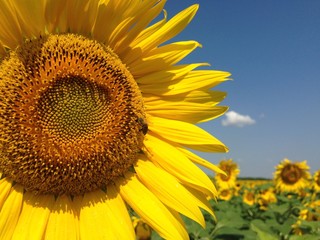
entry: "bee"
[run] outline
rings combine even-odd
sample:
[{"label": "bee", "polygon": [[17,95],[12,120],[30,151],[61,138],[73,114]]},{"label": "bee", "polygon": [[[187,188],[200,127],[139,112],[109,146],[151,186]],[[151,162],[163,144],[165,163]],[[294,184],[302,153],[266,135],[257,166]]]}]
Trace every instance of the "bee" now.
[{"label": "bee", "polygon": [[141,130],[144,135],[146,135],[148,131],[148,125],[144,120],[143,118],[138,118],[138,122],[141,126]]}]

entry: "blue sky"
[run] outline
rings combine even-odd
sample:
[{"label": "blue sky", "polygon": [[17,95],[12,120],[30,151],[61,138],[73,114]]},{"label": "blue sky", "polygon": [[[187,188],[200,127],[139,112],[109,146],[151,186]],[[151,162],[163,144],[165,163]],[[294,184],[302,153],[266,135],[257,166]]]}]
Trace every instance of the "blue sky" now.
[{"label": "blue sky", "polygon": [[[195,18],[190,24],[175,40],[197,40],[204,46],[187,57],[186,62],[210,62],[211,68],[231,72],[233,80],[219,85],[217,89],[228,92],[228,98],[220,105],[228,105],[232,112],[213,121],[200,125],[205,129],[223,141],[231,150],[226,154],[203,154],[201,155],[215,164],[221,160],[231,158],[239,164],[241,172],[239,176],[248,177],[272,177],[276,165],[285,158],[295,161],[307,160],[311,174],[320,168],[320,62],[320,0],[293,0],[281,1],[245,0],[241,1],[235,0],[168,0],[165,8],[168,13],[169,18],[185,8],[195,3],[200,3],[200,8]],[[237,123],[242,122],[242,127]]]}]

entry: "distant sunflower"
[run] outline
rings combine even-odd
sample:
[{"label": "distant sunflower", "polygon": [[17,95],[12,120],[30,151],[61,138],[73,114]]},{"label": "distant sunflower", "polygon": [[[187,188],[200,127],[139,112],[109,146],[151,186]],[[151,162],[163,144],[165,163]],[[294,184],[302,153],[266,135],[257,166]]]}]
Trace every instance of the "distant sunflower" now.
[{"label": "distant sunflower", "polygon": [[299,191],[309,186],[310,173],[308,172],[309,168],[306,161],[300,162],[292,162],[288,159],[284,159],[276,168],[274,175],[275,186],[278,191],[283,192],[290,192],[299,193]]},{"label": "distant sunflower", "polygon": [[236,188],[236,182],[237,176],[240,172],[238,165],[231,159],[227,160],[224,160],[220,161],[218,167],[225,173],[218,173],[217,171],[215,178],[217,185],[221,188]]},{"label": "distant sunflower", "polygon": [[276,203],[277,201],[277,199],[276,194],[275,194],[273,189],[271,188],[263,191],[258,195],[257,199],[258,199],[257,201],[259,205],[261,210],[267,210],[269,203]]},{"label": "distant sunflower", "polygon": [[187,239],[188,235],[178,212],[205,226],[201,208],[214,215],[206,199],[217,197],[217,192],[212,182],[195,164],[200,164],[214,171],[221,172],[219,168],[194,154],[189,149],[210,152],[227,152],[225,145],[195,124],[213,119],[223,114],[228,107],[216,106],[227,94],[209,89],[228,79],[229,73],[215,70],[194,70],[207,63],[177,64],[200,45],[197,41],[166,42],[181,32],[195,15],[199,5],[194,5],[184,10],[168,21],[166,11],[160,21],[153,21],[163,10],[165,0],[133,1],[112,0],[108,1],[90,0],[38,0],[28,1],[9,0],[0,2],[0,173],[0,239],[135,239],[135,233],[126,207],[127,203],[151,227],[166,239]]},{"label": "distant sunflower", "polygon": [[151,238],[152,230],[143,220],[136,217],[132,217],[133,225],[136,235],[136,239],[139,240],[150,240]]},{"label": "distant sunflower", "polygon": [[313,176],[312,187],[313,188],[315,192],[320,192],[320,170],[319,170],[315,172]]},{"label": "distant sunflower", "polygon": [[252,188],[251,190],[245,189],[243,193],[243,194],[242,198],[244,203],[246,203],[246,204],[251,206],[255,204],[256,200],[256,198],[254,190]]},{"label": "distant sunflower", "polygon": [[218,193],[218,198],[221,200],[228,201],[232,198],[234,194],[234,190],[229,188],[219,188]]}]

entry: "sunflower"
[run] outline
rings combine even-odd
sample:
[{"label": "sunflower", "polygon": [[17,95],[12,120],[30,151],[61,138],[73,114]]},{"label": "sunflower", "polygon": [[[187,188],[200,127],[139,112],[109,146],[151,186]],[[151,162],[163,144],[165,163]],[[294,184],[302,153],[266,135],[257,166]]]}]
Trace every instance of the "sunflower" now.
[{"label": "sunflower", "polygon": [[234,190],[229,188],[219,188],[218,193],[218,197],[220,200],[229,201],[234,195]]},{"label": "sunflower", "polygon": [[224,173],[220,173],[216,172],[215,179],[216,182],[219,187],[224,188],[235,188],[236,186],[236,182],[237,176],[240,172],[238,165],[231,159],[227,160],[223,160],[219,162],[219,168],[224,171]]},{"label": "sunflower", "polygon": [[222,71],[195,69],[209,65],[205,63],[179,64],[181,60],[201,45],[195,41],[166,42],[181,32],[195,15],[199,5],[193,5],[168,20],[164,9],[165,0],[131,1],[107,0],[32,0],[28,1],[9,0],[0,2],[0,104],[0,239],[136,239],[127,206],[130,206],[141,219],[165,239],[187,239],[188,235],[180,216],[182,214],[205,226],[201,208],[214,215],[207,199],[216,198],[217,194],[215,187],[208,177],[197,165],[221,172],[219,168],[191,152],[191,149],[209,152],[226,152],[228,147],[195,124],[213,119],[223,114],[228,108],[216,105],[225,98],[225,93],[210,89],[226,80],[230,74]]},{"label": "sunflower", "polygon": [[277,201],[277,199],[276,194],[275,194],[273,189],[271,188],[264,190],[258,195],[258,199],[257,201],[260,207],[260,209],[265,211],[270,203],[276,203]]},{"label": "sunflower", "polygon": [[319,170],[315,172],[313,176],[312,187],[315,192],[320,192],[320,170]]},{"label": "sunflower", "polygon": [[150,240],[151,238],[152,230],[143,220],[136,217],[132,217],[133,225],[133,226],[135,230],[137,240]]},{"label": "sunflower", "polygon": [[278,191],[283,192],[290,192],[299,193],[299,191],[309,186],[310,173],[308,172],[309,168],[306,161],[300,162],[292,162],[288,159],[284,159],[276,168],[274,175],[275,186]]},{"label": "sunflower", "polygon": [[243,193],[243,194],[242,198],[244,203],[251,206],[255,204],[256,200],[255,193],[253,189],[247,190],[249,189],[245,189]]}]

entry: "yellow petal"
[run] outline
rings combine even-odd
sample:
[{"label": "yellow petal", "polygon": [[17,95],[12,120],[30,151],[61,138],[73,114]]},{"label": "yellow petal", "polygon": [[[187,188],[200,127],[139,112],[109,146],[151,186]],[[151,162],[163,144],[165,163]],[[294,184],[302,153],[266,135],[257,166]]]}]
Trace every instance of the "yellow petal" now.
[{"label": "yellow petal", "polygon": [[45,23],[47,30],[49,33],[57,31],[55,30],[57,29],[59,33],[60,32],[66,32],[67,30],[66,12],[64,10],[66,9],[66,5],[67,1],[63,0],[47,0],[45,6],[44,15],[46,23]]},{"label": "yellow petal", "polygon": [[192,152],[187,150],[183,148],[178,147],[179,151],[181,151],[183,153],[193,162],[209,169],[215,172],[215,173],[219,173],[225,175],[227,174],[217,166],[204,159],[193,153]]},{"label": "yellow petal", "polygon": [[54,202],[54,196],[49,194],[43,195],[42,194],[36,195],[30,192],[25,192],[24,194],[22,211],[21,212],[20,217],[13,235],[12,239],[17,240],[24,240],[22,239],[28,240],[30,239],[35,240],[39,239],[39,240],[43,239],[44,234],[47,224],[50,212],[52,209]]},{"label": "yellow petal", "polygon": [[[118,26],[126,27],[126,24],[130,23],[132,16],[136,16],[135,15],[138,9],[139,3],[141,1],[113,1],[108,0],[104,1],[98,1],[98,5],[97,9],[96,18],[94,24],[92,28],[92,34],[94,38],[101,42],[105,42],[108,46],[112,39],[119,34],[120,29]],[[107,25],[106,23],[106,19],[108,19]]]},{"label": "yellow petal", "polygon": [[[126,5],[126,9],[123,10],[122,14],[122,18],[118,24],[114,27],[110,36],[108,39],[108,42],[115,51],[120,48],[118,46],[126,39],[127,44],[123,45],[126,49],[128,46],[137,36],[160,12],[163,7],[165,1],[150,0],[148,1],[132,1]],[[114,11],[120,11],[118,8]]]},{"label": "yellow petal", "polygon": [[98,2],[98,0],[92,0],[90,1],[66,1],[66,15],[68,30],[71,32],[79,34],[86,36],[90,36],[91,34],[92,27],[94,24],[96,18],[97,12],[98,6],[97,8]]},{"label": "yellow petal", "polygon": [[198,9],[198,5],[193,5],[188,8],[182,11],[175,16],[171,19],[159,29],[140,42],[135,44],[132,48],[131,59],[127,59],[129,64],[136,59],[141,58],[142,54],[158,46],[168,40],[172,38],[182,31],[189,23],[192,19]]},{"label": "yellow petal", "polygon": [[128,47],[134,39],[137,39],[137,37],[141,32],[145,30],[152,20],[156,18],[156,16],[160,14],[166,1],[164,0],[154,0],[150,1],[139,1],[143,6],[139,8],[140,10],[138,15],[135,15],[135,19],[134,23],[130,26],[131,28],[125,32],[121,33],[121,35],[113,39],[112,47],[117,54],[121,59],[125,58],[126,53],[130,52],[130,48]]},{"label": "yellow petal", "polygon": [[161,95],[168,96],[180,94],[187,93],[195,90],[208,89],[212,88],[224,81],[228,80],[230,73],[221,71],[209,70],[196,70],[190,72],[186,75],[177,80],[165,83],[157,83],[146,85],[141,85],[140,87],[143,93],[149,93],[157,95]]},{"label": "yellow petal", "polygon": [[81,204],[82,205],[80,213],[80,238],[85,240],[94,239],[110,239],[117,238],[115,237],[108,220],[108,209],[106,206],[108,200],[106,194],[99,190],[94,191],[85,194]]},{"label": "yellow petal", "polygon": [[199,103],[214,106],[221,102],[226,96],[225,92],[209,90],[210,91],[192,91],[185,94],[168,96],[159,96],[151,94],[144,93],[144,103],[152,105],[152,102],[161,101],[168,101],[177,102],[184,101],[194,103]]},{"label": "yellow petal", "polygon": [[21,29],[16,16],[14,7],[13,6],[11,1],[0,1],[0,41],[3,45],[12,49],[13,49],[21,43],[23,39]]},{"label": "yellow petal", "polygon": [[[188,186],[185,186],[188,191],[198,200],[197,203],[199,207],[200,207],[212,215],[216,221],[216,218],[212,209],[211,205],[208,200],[209,198],[202,192]],[[216,197],[212,198],[215,200],[216,200]]]},{"label": "yellow petal", "polygon": [[156,166],[151,162],[147,160],[143,155],[137,162],[135,168],[137,174],[142,183],[154,194],[166,205],[172,209],[192,219],[197,222],[204,227],[205,223],[203,216],[200,210],[196,204],[194,198],[173,176],[162,169]]},{"label": "yellow petal", "polygon": [[113,226],[112,227],[119,239],[135,239],[135,235],[132,223],[125,204],[122,198],[119,193],[115,187],[115,186],[111,184],[107,186],[107,193],[109,200],[109,204],[107,205],[109,208],[109,220],[112,224]]},{"label": "yellow petal", "polygon": [[12,187],[12,182],[9,180],[5,178],[4,178],[0,180],[0,210],[1,210],[3,205],[7,199],[8,194],[9,194]]},{"label": "yellow petal", "polygon": [[156,231],[162,238],[167,239],[188,239],[188,235],[186,231],[176,219],[165,206],[161,203],[159,199],[148,190],[137,178],[132,172],[125,174],[126,179],[120,179],[117,183],[120,190],[120,193],[123,198],[146,223]]},{"label": "yellow petal", "polygon": [[128,212],[124,210],[125,207],[121,201],[120,197],[115,190],[108,186],[109,189],[107,194],[100,190],[98,190],[85,194],[81,204],[82,206],[80,214],[80,229],[81,239],[102,239],[134,239],[133,227],[129,217]]},{"label": "yellow petal", "polygon": [[[222,101],[226,96],[227,95],[226,92],[212,90],[209,90],[205,91],[192,91],[185,95],[181,95],[183,96],[185,101],[192,102],[196,103],[209,104],[213,106],[216,105]],[[173,99],[179,98],[179,96],[168,96],[168,98]]]},{"label": "yellow petal", "polygon": [[79,229],[77,229],[76,219],[74,219],[80,215],[77,215],[73,209],[73,203],[69,197],[65,195],[61,195],[63,196],[58,196],[51,211],[49,218],[45,235],[45,239],[48,240],[53,239],[51,240],[62,239],[77,239]]},{"label": "yellow petal", "polygon": [[[149,84],[160,83],[169,82],[178,79],[183,76],[185,75],[194,69],[201,66],[207,66],[210,64],[206,63],[193,63],[195,64],[191,64],[172,66],[168,67],[164,70],[157,72],[145,75],[140,77],[136,77],[136,79],[137,83],[142,84]],[[150,97],[154,96],[155,97],[154,95],[150,95]]]},{"label": "yellow petal", "polygon": [[198,42],[194,41],[184,41],[182,42],[177,42],[156,48],[152,50],[147,54],[128,65],[131,73],[137,78],[140,76],[144,76],[149,73],[156,72],[167,69],[170,65],[174,65],[189,54],[195,49],[200,46],[201,46]]},{"label": "yellow petal", "polygon": [[75,239],[81,239],[80,234],[80,215],[83,199],[83,195],[73,196],[73,208],[75,215],[75,221],[76,229],[78,229],[77,234],[77,238]]},{"label": "yellow petal", "polygon": [[160,100],[152,102],[149,101],[145,103],[146,111],[153,116],[163,118],[176,120],[183,121],[191,123],[196,123],[205,122],[216,118],[224,114],[228,109],[228,107],[222,106],[212,106],[208,104],[195,103],[191,103],[186,101],[165,101]]},{"label": "yellow petal", "polygon": [[11,1],[15,9],[16,13],[23,35],[23,37],[30,38],[34,36],[38,37],[40,34],[44,34],[45,29],[44,10],[44,5],[45,1],[40,1],[28,0],[20,1],[15,0]]},{"label": "yellow petal", "polygon": [[15,229],[15,227],[19,219],[23,200],[23,188],[18,184],[14,185],[11,190],[1,210],[0,215],[0,239],[12,239],[12,235]]},{"label": "yellow petal", "polygon": [[194,149],[202,151],[215,152],[227,152],[227,147],[223,143],[199,127],[189,123],[181,121],[167,119],[150,116],[148,118],[149,130],[164,138],[169,140]]},{"label": "yellow petal", "polygon": [[216,189],[212,182],[207,175],[187,158],[184,154],[179,151],[173,146],[155,137],[148,133],[145,138],[144,143],[146,149],[145,151],[149,159],[153,161],[157,165],[159,165],[163,168],[168,172],[177,178],[185,185],[187,185],[197,189],[212,197],[213,198],[217,193]]},{"label": "yellow petal", "polygon": [[[136,55],[132,52],[133,47],[148,38],[149,36],[153,34],[166,24],[167,20],[167,12],[164,10],[163,9],[164,16],[161,20],[153,24],[142,31],[130,45],[126,52],[126,55],[123,56],[123,62],[125,62],[128,64],[137,59]],[[141,54],[142,54],[142,52],[138,53]]]}]

